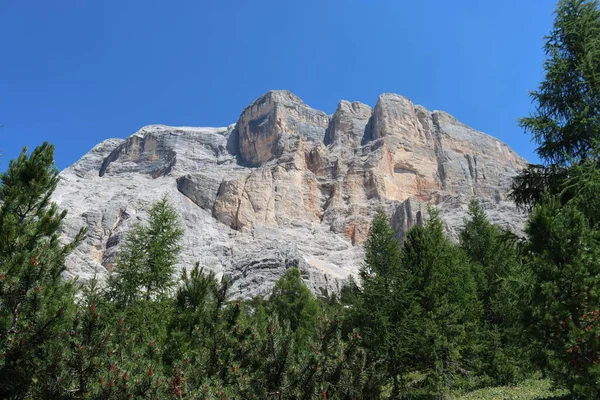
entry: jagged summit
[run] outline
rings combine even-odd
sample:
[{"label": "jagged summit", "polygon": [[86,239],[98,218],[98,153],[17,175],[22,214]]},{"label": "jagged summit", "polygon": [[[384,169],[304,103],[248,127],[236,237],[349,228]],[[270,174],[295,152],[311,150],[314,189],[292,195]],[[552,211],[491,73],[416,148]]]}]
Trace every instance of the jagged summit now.
[{"label": "jagged summit", "polygon": [[255,167],[282,155],[290,137],[302,136],[315,141],[322,141],[330,118],[323,112],[312,109],[296,96],[287,91],[272,91],[260,97],[244,110],[237,121],[235,130],[239,137],[239,150],[240,160],[243,165]]},{"label": "jagged summit", "polygon": [[247,108],[249,108],[260,103],[269,101],[280,102],[290,102],[304,104],[304,102],[297,96],[293,93],[287,90],[271,90],[266,93],[260,96],[253,101]]},{"label": "jagged summit", "polygon": [[150,203],[167,193],[180,212],[185,235],[180,267],[191,267],[197,260],[206,267],[232,276],[238,296],[266,293],[287,267],[298,266],[312,289],[336,290],[340,280],[357,271],[362,258],[362,248],[374,210],[381,205],[388,209],[399,237],[422,218],[421,212],[428,203],[438,208],[452,237],[460,227],[470,198],[479,198],[493,221],[518,229],[518,214],[506,195],[512,177],[525,165],[525,161],[499,140],[471,129],[444,112],[428,110],[399,95],[387,93],[380,95],[374,109],[359,102],[341,101],[332,116],[311,108],[289,91],[269,91],[244,109],[235,124],[221,128],[172,127],[160,125],[147,126],[125,139],[109,139],[96,146],[76,163],[61,173],[61,181],[54,196],[60,206],[70,211],[63,229],[66,236],[72,236],[83,224],[89,228],[89,238],[68,260],[68,273],[86,279],[93,275],[106,276],[112,267],[124,234],[132,223],[143,219]]}]

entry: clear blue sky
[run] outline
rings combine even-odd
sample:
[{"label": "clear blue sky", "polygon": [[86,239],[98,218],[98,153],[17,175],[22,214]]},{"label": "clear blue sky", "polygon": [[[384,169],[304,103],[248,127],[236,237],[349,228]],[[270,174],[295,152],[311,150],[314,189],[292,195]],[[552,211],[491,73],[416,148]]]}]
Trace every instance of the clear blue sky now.
[{"label": "clear blue sky", "polygon": [[516,124],[516,119],[532,110],[528,91],[536,88],[543,76],[543,37],[552,27],[554,0],[252,0],[109,0],[93,1],[71,0],[0,0],[0,125],[5,125],[0,131],[1,170],[26,145],[32,147],[45,141],[55,143],[58,168],[69,166],[102,139],[127,136],[147,124],[206,126],[225,126],[236,121],[243,108],[269,89],[290,89],[312,107],[332,113],[340,99],[361,101],[373,106],[380,92],[399,93],[428,108],[445,110],[472,127],[500,138],[529,160],[535,161],[534,145]]}]

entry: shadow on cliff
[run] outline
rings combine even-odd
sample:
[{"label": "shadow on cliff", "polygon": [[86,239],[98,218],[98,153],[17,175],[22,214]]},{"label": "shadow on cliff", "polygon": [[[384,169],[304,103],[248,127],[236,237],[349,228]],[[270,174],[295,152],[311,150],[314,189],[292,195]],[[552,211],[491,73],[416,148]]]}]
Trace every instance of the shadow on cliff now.
[{"label": "shadow on cliff", "polygon": [[240,152],[240,141],[239,132],[236,126],[231,133],[227,139],[226,148],[228,153],[235,157],[237,164],[246,167],[250,166],[244,164]]}]

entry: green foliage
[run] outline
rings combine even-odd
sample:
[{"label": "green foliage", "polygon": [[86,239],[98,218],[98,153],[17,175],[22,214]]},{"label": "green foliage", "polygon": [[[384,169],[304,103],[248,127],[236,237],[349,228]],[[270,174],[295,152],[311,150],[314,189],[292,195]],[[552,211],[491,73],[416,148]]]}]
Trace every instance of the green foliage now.
[{"label": "green foliage", "polygon": [[365,261],[360,271],[361,278],[366,281],[375,276],[381,277],[383,282],[389,285],[394,284],[388,280],[393,279],[399,267],[400,259],[400,252],[399,243],[391,226],[389,223],[387,213],[380,207],[374,216],[368,237],[364,244],[365,252]]},{"label": "green foliage", "polygon": [[460,235],[461,246],[471,261],[478,288],[478,296],[484,303],[484,314],[486,319],[491,320],[497,319],[492,310],[492,295],[498,292],[497,286],[501,283],[501,279],[505,276],[511,256],[500,242],[500,230],[489,222],[485,213],[477,201],[473,200],[469,205],[468,218]]},{"label": "green foliage", "polygon": [[[58,174],[53,161],[53,146],[45,143],[28,155],[25,148],[16,160],[11,161],[6,172],[0,174],[0,353],[2,357],[0,363],[0,398],[23,398],[28,392],[54,379],[53,369],[58,367],[54,355],[57,351],[52,342],[60,335],[68,323],[73,304],[73,289],[71,283],[62,281],[60,275],[64,268],[65,257],[84,237],[85,231],[81,230],[72,242],[67,244],[61,244],[58,230],[61,222],[66,215],[66,211],[60,212],[55,204],[49,200],[58,182]],[[51,391],[50,383],[45,387]]]},{"label": "green foliage", "polygon": [[534,139],[538,144],[537,152],[541,159],[553,164],[565,165],[589,158],[600,136],[600,120],[598,116],[600,112],[600,12],[597,1],[581,0],[561,0],[558,4],[553,30],[546,39],[545,49],[547,58],[544,64],[546,75],[538,90],[530,93],[537,106],[536,110],[531,116],[521,119],[520,125],[533,134]]},{"label": "green foliage", "polygon": [[597,1],[581,0],[562,0],[558,3],[553,30],[546,39],[545,49],[547,57],[544,67],[546,75],[538,90],[530,93],[537,109],[533,114],[520,120],[520,125],[530,132],[538,145],[537,153],[546,165],[530,165],[513,183],[513,196],[519,205],[532,206],[542,199],[544,191],[549,190],[554,193],[560,192],[561,182],[570,175],[569,167],[586,160],[595,158],[600,136],[600,52],[600,12]]},{"label": "green foliage", "polygon": [[189,273],[185,269],[182,273],[180,286],[177,291],[174,306],[174,311],[169,326],[169,339],[167,343],[167,360],[170,366],[178,360],[191,356],[194,345],[191,338],[203,335],[198,328],[210,322],[210,310],[214,305],[214,295],[219,288],[214,273],[210,272],[206,273],[197,263]]},{"label": "green foliage", "polygon": [[82,296],[77,305],[77,310],[73,320],[72,327],[63,332],[67,339],[68,348],[66,362],[68,377],[72,381],[67,387],[75,387],[74,394],[75,398],[84,398],[90,391],[96,382],[94,380],[101,370],[103,358],[110,348],[111,333],[107,326],[107,317],[103,315],[102,298],[97,282],[94,278],[90,283],[82,288]]},{"label": "green foliage", "polygon": [[403,246],[402,261],[403,268],[407,270],[412,282],[411,287],[421,316],[419,320],[420,334],[417,348],[411,353],[418,360],[417,366],[426,376],[424,383],[435,393],[440,395],[459,384],[474,373],[474,367],[469,359],[477,338],[478,322],[481,315],[481,307],[477,297],[477,287],[467,257],[461,249],[446,238],[443,232],[443,224],[435,210],[430,209],[428,222],[422,227],[417,226],[410,230]]},{"label": "green foliage", "polygon": [[527,227],[529,255],[528,259],[535,279],[527,320],[530,330],[530,336],[541,346],[540,362],[557,380],[565,381],[569,388],[587,398],[596,398],[600,393],[600,327],[599,320],[600,290],[600,232],[591,225],[589,220],[577,205],[577,198],[563,206],[556,198],[550,198],[538,206],[532,214]]},{"label": "green foliage", "polygon": [[478,288],[478,299],[483,307],[480,329],[479,359],[481,371],[487,375],[489,383],[498,384],[514,383],[528,376],[532,369],[527,357],[528,349],[522,342],[524,328],[521,322],[521,312],[529,287],[529,272],[522,264],[517,245],[506,237],[507,234],[498,227],[490,223],[478,202],[472,201],[469,206],[469,213],[460,236],[460,244],[469,259]]},{"label": "green foliage", "polygon": [[381,391],[385,385],[392,385],[393,397],[399,397],[403,386],[402,377],[409,369],[413,341],[415,322],[414,314],[419,311],[414,309],[412,295],[408,290],[409,280],[401,266],[400,245],[389,223],[387,215],[383,209],[379,209],[374,217],[365,246],[365,262],[359,271],[362,285],[360,292],[357,287],[349,289],[354,293],[350,298],[354,300],[345,331],[350,332],[355,328],[359,328],[365,347],[369,350],[367,364],[379,365],[370,378],[373,385],[369,393],[375,397],[381,396]]},{"label": "green foliage", "polygon": [[562,389],[558,389],[553,386],[551,381],[546,379],[530,379],[513,386],[508,386],[487,388],[474,391],[464,394],[460,394],[450,397],[454,400],[545,400],[554,399],[561,400],[565,400],[569,399],[567,390]]},{"label": "green foliage", "polygon": [[[156,398],[165,393],[169,378],[178,381],[184,378],[180,375],[186,370],[179,359],[168,364],[173,370],[166,369],[163,362],[168,334],[168,326],[174,310],[172,295],[175,283],[173,275],[183,233],[178,222],[178,215],[165,196],[150,207],[147,225],[135,225],[129,233],[121,251],[114,274],[109,278],[107,287],[103,295],[101,308],[107,317],[106,322],[110,336],[107,353],[100,371],[95,394],[98,398],[128,398],[139,396]],[[177,392],[181,389],[178,384],[176,389],[170,388]]]},{"label": "green foliage", "polygon": [[349,313],[346,331],[356,326],[364,339],[364,345],[368,349],[367,362],[379,366],[372,380],[379,388],[374,397],[400,398],[407,395],[415,397],[443,396],[450,388],[463,385],[477,372],[473,358],[477,344],[477,336],[481,309],[477,294],[477,287],[471,266],[464,252],[444,236],[442,223],[434,209],[430,209],[430,220],[423,226],[415,226],[408,232],[405,242],[400,246],[384,212],[380,209],[375,217],[365,248],[365,264],[361,270],[362,288],[353,290],[355,300]]},{"label": "green foliage", "polygon": [[531,132],[538,145],[538,153],[545,165],[529,166],[513,183],[513,195],[518,204],[528,207],[531,212],[527,225],[524,262],[530,273],[531,292],[524,299],[525,323],[527,327],[536,362],[558,382],[565,383],[574,396],[584,398],[597,398],[600,394],[600,348],[597,316],[599,308],[598,275],[600,204],[598,197],[600,186],[599,158],[600,120],[600,9],[597,1],[579,0],[563,0],[558,3],[554,28],[546,42],[547,59],[544,65],[546,76],[539,89],[531,95],[537,107],[535,114],[521,120],[521,125]]},{"label": "green foliage", "polygon": [[319,303],[314,296],[302,281],[300,271],[296,268],[291,268],[277,281],[274,287],[268,303],[268,310],[278,316],[279,320],[288,322],[292,332],[297,332],[297,340],[301,341],[303,337],[310,336],[316,324],[322,313]]},{"label": "green foliage", "polygon": [[325,394],[328,398],[343,398],[351,392],[354,398],[360,398],[365,382],[365,356],[360,347],[360,335],[354,334],[347,341],[342,338],[340,316],[333,319],[319,313],[318,302],[302,282],[299,271],[292,268],[277,282],[272,296],[269,300],[255,299],[246,305],[241,301],[230,302],[226,300],[229,282],[226,278],[218,283],[213,273],[206,273],[197,265],[189,274],[183,273],[182,282],[176,298],[166,360],[171,363],[178,359],[188,360],[189,369],[187,381],[190,388],[204,388],[209,394],[216,388],[223,395],[246,398],[290,398],[307,399]]},{"label": "green foliage", "polygon": [[[59,280],[65,257],[74,244],[60,245],[55,219],[64,218],[47,199],[57,180],[47,153],[35,163],[24,155],[3,177],[0,233],[6,240],[1,242],[0,309],[3,358],[0,368],[3,379],[0,392],[6,398],[100,399],[164,398],[231,399],[314,399],[443,398],[483,385],[516,381],[530,365],[522,361],[530,346],[522,342],[521,309],[530,309],[526,318],[541,366],[556,376],[563,376],[574,393],[595,396],[597,315],[596,274],[599,202],[595,200],[599,181],[598,170],[590,161],[571,168],[573,179],[564,179],[561,199],[551,198],[538,207],[528,226],[528,243],[522,248],[505,239],[505,233],[490,223],[479,205],[472,203],[459,246],[445,238],[442,221],[432,208],[425,225],[412,228],[401,246],[382,209],[376,213],[365,248],[365,262],[360,271],[361,286],[350,278],[340,294],[317,299],[304,284],[299,270],[291,268],[278,280],[269,298],[246,301],[231,298],[232,281],[196,266],[182,273],[176,285],[173,275],[181,233],[175,212],[164,198],[151,208],[148,224],[135,226],[124,244],[117,268],[105,290],[94,281],[82,287],[76,298],[74,285]],[[579,298],[560,293],[568,283],[578,290]],[[565,323],[554,326],[553,315],[564,316]],[[21,185],[27,176],[38,176],[29,185]],[[12,176],[23,169],[21,180]]]},{"label": "green foliage", "polygon": [[179,225],[177,213],[166,197],[162,199],[153,204],[149,212],[148,224],[144,225],[135,225],[128,233],[115,269],[116,274],[112,275],[108,283],[108,292],[115,302],[124,306],[140,300],[159,300],[167,298],[174,285],[173,277],[176,260],[181,247],[180,242],[184,232]]}]

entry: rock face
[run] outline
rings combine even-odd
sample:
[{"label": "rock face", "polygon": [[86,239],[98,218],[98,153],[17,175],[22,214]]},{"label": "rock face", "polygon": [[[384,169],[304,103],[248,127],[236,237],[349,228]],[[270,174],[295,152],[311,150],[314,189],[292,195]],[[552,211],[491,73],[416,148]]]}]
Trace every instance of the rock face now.
[{"label": "rock face", "polygon": [[287,91],[272,91],[259,98],[243,111],[236,125],[237,132],[239,136],[239,154],[241,163],[251,167],[257,167],[280,156],[300,138],[316,141],[322,141],[330,119],[324,112],[315,110],[304,104],[298,97]]},{"label": "rock face", "polygon": [[332,117],[311,108],[288,91],[272,91],[259,98],[244,110],[236,124],[223,128],[204,128],[148,126],[126,139],[109,139],[99,144],[75,164],[61,172],[61,180],[53,199],[69,212],[63,228],[66,237],[72,237],[81,226],[88,226],[89,236],[68,260],[68,275],[88,279],[94,275],[104,279],[114,266],[120,243],[131,225],[144,220],[146,211],[154,201],[166,194],[179,211],[185,233],[179,268],[189,268],[199,261],[203,266],[233,278],[234,296],[245,297],[268,293],[274,282],[288,268],[299,267],[307,284],[315,291],[335,291],[348,276],[357,272],[363,257],[362,244],[367,236],[373,214],[380,205],[387,210],[399,238],[412,226],[426,220],[428,204],[438,208],[451,237],[456,239],[470,199],[478,197],[493,222],[518,230],[521,217],[506,196],[511,179],[525,165],[525,161],[499,140],[469,128],[444,112],[427,110],[398,95],[382,94],[373,109],[362,103],[341,101]]}]

